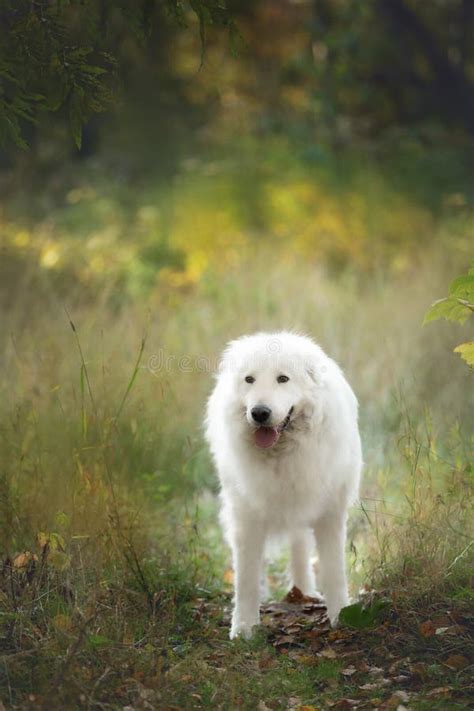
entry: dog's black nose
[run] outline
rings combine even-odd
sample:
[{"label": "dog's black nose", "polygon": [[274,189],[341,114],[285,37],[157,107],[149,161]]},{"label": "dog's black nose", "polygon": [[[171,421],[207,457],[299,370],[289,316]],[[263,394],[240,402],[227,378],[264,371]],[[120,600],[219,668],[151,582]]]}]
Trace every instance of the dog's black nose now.
[{"label": "dog's black nose", "polygon": [[267,421],[271,413],[271,409],[265,406],[255,406],[251,411],[252,418],[258,423],[261,424]]}]

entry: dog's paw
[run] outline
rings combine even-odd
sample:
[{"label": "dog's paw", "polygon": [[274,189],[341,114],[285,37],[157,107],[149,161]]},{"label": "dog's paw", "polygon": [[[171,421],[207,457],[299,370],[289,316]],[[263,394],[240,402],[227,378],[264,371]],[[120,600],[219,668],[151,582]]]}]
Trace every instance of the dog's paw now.
[{"label": "dog's paw", "polygon": [[250,623],[243,621],[233,621],[231,628],[229,636],[231,640],[241,637],[240,638],[247,640],[251,639],[253,632],[254,627],[259,623],[257,622]]},{"label": "dog's paw", "polygon": [[327,615],[329,619],[332,628],[337,628],[339,625],[339,614],[341,610],[344,606],[349,603],[345,602],[334,606],[328,605],[327,610]]}]

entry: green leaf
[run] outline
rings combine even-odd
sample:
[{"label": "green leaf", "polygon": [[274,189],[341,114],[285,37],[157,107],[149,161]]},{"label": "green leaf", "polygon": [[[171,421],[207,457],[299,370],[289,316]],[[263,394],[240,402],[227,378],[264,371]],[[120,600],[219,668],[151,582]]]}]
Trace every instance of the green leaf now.
[{"label": "green leaf", "polygon": [[449,290],[449,295],[474,303],[474,274],[469,274],[455,278],[451,284]]},{"label": "green leaf", "polygon": [[99,66],[89,65],[86,64],[81,66],[81,70],[82,72],[98,76],[100,76],[107,73],[107,70]]},{"label": "green leaf", "polygon": [[474,341],[459,344],[454,350],[455,353],[459,353],[461,357],[470,367],[474,368]]},{"label": "green leaf", "polygon": [[469,307],[459,301],[458,297],[450,296],[434,302],[430,307],[425,315],[423,322],[423,325],[438,319],[443,318],[447,320],[457,322],[463,324],[467,319],[471,312]]},{"label": "green leaf", "polygon": [[339,612],[339,621],[343,625],[357,629],[362,629],[374,626],[380,622],[384,612],[390,603],[386,600],[376,600],[366,608],[361,601],[345,607]]}]

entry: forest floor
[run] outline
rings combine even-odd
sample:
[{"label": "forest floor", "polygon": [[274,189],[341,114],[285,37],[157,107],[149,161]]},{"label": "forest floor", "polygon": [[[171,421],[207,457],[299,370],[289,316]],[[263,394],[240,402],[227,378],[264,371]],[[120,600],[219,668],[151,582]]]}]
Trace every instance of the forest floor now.
[{"label": "forest floor", "polygon": [[416,607],[397,609],[396,599],[378,596],[344,609],[343,624],[331,630],[322,601],[302,595],[296,587],[282,600],[262,605],[262,624],[251,641],[228,641],[230,594],[196,588],[191,596],[176,585],[171,596],[137,590],[125,580],[103,582],[86,604],[76,605],[74,591],[55,574],[42,574],[42,560],[32,564],[29,558],[4,563],[2,574],[2,642],[0,668],[0,709],[109,709],[138,710],[225,709],[317,711],[328,709],[439,710],[472,708],[472,616],[465,602],[448,601],[423,607],[422,595]]},{"label": "forest floor", "polygon": [[[262,626],[253,642],[227,642],[229,600],[201,598],[194,603],[194,617],[206,630],[206,640],[196,639],[187,653],[178,649],[174,651],[181,657],[166,668],[168,680],[161,693],[159,688],[148,693],[152,706],[176,710],[184,708],[289,709],[311,711],[327,709],[372,709],[404,711],[408,709],[469,709],[473,701],[472,654],[469,660],[469,627],[473,620],[466,609],[440,606],[400,615],[395,609],[381,611],[384,622],[355,620],[359,630],[344,625],[331,630],[322,601],[302,595],[294,588],[282,601],[265,604],[262,608]],[[222,603],[227,601],[226,614],[222,613]]]}]

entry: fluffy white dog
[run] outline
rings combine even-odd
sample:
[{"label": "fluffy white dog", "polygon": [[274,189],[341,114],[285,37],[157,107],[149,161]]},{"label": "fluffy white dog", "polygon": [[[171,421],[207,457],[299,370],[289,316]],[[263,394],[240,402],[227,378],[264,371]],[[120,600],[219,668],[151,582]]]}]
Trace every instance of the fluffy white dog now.
[{"label": "fluffy white dog", "polygon": [[245,336],[230,343],[223,354],[215,387],[208,403],[207,422],[207,437],[217,467],[221,485],[221,521],[233,554],[235,594],[230,637],[251,636],[253,626],[259,624],[260,578],[263,570],[265,541],[285,533],[290,541],[292,583],[307,594],[314,593],[315,587],[310,559],[315,535],[319,558],[318,583],[325,597],[329,617],[334,624],[341,608],[348,603],[345,563],[345,546],[347,509],[357,496],[362,462],[357,400],[338,365],[309,338],[289,332],[276,332]]}]

